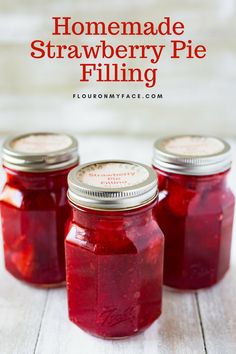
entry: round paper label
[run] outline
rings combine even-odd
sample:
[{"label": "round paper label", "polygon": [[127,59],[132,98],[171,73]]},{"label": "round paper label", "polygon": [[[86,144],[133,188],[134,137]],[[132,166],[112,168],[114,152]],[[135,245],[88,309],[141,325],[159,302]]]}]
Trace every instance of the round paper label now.
[{"label": "round paper label", "polygon": [[41,154],[53,152],[61,150],[68,148],[71,144],[71,139],[69,136],[60,134],[33,134],[18,139],[13,141],[11,144],[12,147],[15,151],[25,153],[37,153]]},{"label": "round paper label", "polygon": [[164,147],[167,152],[172,153],[177,155],[194,156],[202,156],[213,155],[222,152],[224,148],[224,144],[219,140],[215,138],[209,137],[194,137],[188,136],[190,137],[180,137],[174,138],[165,143]]},{"label": "round paper label", "polygon": [[148,178],[149,174],[148,170],[142,166],[129,163],[112,162],[106,163],[101,163],[89,165],[78,172],[77,177],[79,181],[88,185],[105,189],[110,188],[121,188],[134,186],[143,182]]}]

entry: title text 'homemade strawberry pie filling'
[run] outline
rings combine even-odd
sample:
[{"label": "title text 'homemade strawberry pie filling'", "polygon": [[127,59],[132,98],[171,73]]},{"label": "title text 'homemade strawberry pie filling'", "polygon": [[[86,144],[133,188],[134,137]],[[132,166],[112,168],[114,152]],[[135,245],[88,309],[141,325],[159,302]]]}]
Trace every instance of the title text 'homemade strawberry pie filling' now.
[{"label": "title text 'homemade strawberry pie filling'", "polygon": [[70,172],[68,178],[69,188],[68,195],[73,211],[73,219],[70,230],[66,239],[66,259],[69,317],[77,325],[92,334],[106,338],[112,338],[130,336],[144,329],[160,316],[161,312],[163,260],[163,235],[153,215],[153,209],[157,201],[157,179],[154,171],[148,166],[128,161],[99,161],[77,167]]},{"label": "title text 'homemade strawberry pie filling'", "polygon": [[227,176],[231,166],[231,154],[229,144],[223,140],[214,137],[202,136],[176,136],[157,140],[154,145],[154,151],[153,164],[158,176],[160,194],[159,203],[156,208],[156,217],[165,237],[164,283],[171,287],[182,289],[197,289],[211,286],[219,281],[229,268],[234,206],[234,197],[227,184]]},{"label": "title text 'homemade strawberry pie filling'", "polygon": [[71,210],[66,197],[67,189],[67,173],[78,164],[78,145],[75,138],[66,134],[46,133],[33,133],[10,138],[3,144],[3,166],[6,172],[6,182],[1,195],[1,214],[5,261],[6,269],[17,278],[38,286],[52,286],[62,283],[65,279],[64,239],[66,226]]}]

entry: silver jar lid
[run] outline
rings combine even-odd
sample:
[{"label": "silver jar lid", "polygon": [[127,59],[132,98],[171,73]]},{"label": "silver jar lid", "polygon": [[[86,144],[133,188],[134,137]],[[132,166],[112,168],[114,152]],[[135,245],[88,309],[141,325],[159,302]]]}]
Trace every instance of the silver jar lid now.
[{"label": "silver jar lid", "polygon": [[225,171],[231,167],[231,149],[229,144],[223,140],[212,136],[190,135],[184,135],[180,136],[174,136],[158,139],[154,144],[153,165],[163,171],[188,175],[209,175],[219,173]]},{"label": "silver jar lid", "polygon": [[3,145],[2,154],[3,166],[16,170],[30,172],[46,172],[50,170],[59,170],[67,167],[72,166],[78,162],[78,144],[76,139],[72,136],[65,134],[42,132],[38,132],[34,133],[30,133],[11,137],[6,140]]},{"label": "silver jar lid", "polygon": [[130,161],[120,160],[103,160],[82,165],[73,169],[68,176],[68,185],[69,183],[68,198],[73,204],[86,207],[90,209],[109,210],[119,210],[136,208],[149,203],[157,197],[157,181],[156,174],[153,169],[143,164]]}]

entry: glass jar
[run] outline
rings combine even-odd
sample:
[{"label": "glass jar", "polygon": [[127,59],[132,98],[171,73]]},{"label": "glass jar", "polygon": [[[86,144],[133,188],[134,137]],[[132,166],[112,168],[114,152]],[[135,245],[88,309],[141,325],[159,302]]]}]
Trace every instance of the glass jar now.
[{"label": "glass jar", "polygon": [[0,197],[1,205],[1,215],[5,262],[6,269],[17,278],[38,286],[55,286],[65,282],[65,268],[64,243],[67,221],[71,214],[71,209],[67,200],[67,176],[70,170],[78,164],[77,140],[69,135],[49,133],[34,133],[10,138],[3,145],[3,166],[6,172],[6,182]]},{"label": "glass jar", "polygon": [[73,220],[66,241],[66,266],[69,314],[70,320],[83,329],[94,335],[106,338],[117,338],[129,336],[143,330],[159,317],[161,313],[163,261],[163,235],[153,215],[153,209],[157,201],[157,180],[154,172],[151,168],[141,164],[127,161],[101,161],[81,166],[72,170],[68,176],[69,188],[68,195],[73,211]]},{"label": "glass jar", "polygon": [[224,275],[229,268],[234,206],[234,197],[227,184],[227,177],[231,164],[230,146],[224,141],[213,137],[195,136],[181,136],[156,140],[154,147],[153,165],[157,172],[160,192],[159,197],[159,202],[156,208],[156,218],[165,236],[164,285],[180,289],[196,289],[208,287],[218,282]]}]

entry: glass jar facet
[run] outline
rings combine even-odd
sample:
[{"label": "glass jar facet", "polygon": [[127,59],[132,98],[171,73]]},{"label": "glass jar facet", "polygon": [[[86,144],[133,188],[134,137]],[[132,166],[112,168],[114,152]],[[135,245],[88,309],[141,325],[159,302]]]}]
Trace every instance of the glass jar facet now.
[{"label": "glass jar facet", "polygon": [[83,329],[95,335],[107,338],[130,336],[144,329],[160,316],[161,312],[163,260],[163,235],[153,216],[153,203],[135,211],[118,211],[114,212],[89,210],[73,206],[73,221],[66,240],[66,258],[69,316],[73,322]]},{"label": "glass jar facet", "polygon": [[65,281],[64,241],[66,224],[70,216],[71,212],[66,196],[67,190],[67,175],[70,169],[44,173],[32,173],[15,171],[5,168],[7,175],[7,180],[1,195],[1,209],[2,229],[4,245],[5,264],[8,271],[17,278],[36,285],[48,286],[60,283]]}]

